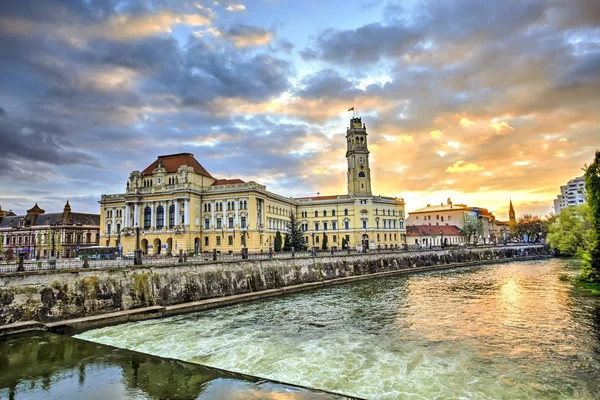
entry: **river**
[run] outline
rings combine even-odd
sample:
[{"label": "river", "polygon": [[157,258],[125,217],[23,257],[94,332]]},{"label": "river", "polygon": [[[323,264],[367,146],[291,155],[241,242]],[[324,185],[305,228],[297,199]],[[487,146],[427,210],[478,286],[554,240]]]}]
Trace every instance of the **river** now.
[{"label": "river", "polygon": [[89,331],[76,336],[83,339],[170,358],[174,358],[290,383],[373,399],[600,399],[600,299],[577,289],[559,277],[576,274],[576,269],[570,261],[550,259],[541,261],[519,262],[375,279],[176,317],[132,323]]}]

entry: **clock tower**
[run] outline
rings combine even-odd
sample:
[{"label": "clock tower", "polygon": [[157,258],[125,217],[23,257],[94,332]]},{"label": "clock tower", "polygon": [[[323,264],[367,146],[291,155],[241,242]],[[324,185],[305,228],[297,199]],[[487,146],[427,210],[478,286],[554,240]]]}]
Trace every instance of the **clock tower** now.
[{"label": "clock tower", "polygon": [[367,134],[365,125],[361,123],[361,118],[354,117],[350,121],[350,126],[347,130],[346,136],[347,142],[347,149],[346,156],[348,164],[347,180],[348,182],[348,194],[355,197],[366,196],[371,196],[371,180],[369,162],[369,153],[367,145]]}]

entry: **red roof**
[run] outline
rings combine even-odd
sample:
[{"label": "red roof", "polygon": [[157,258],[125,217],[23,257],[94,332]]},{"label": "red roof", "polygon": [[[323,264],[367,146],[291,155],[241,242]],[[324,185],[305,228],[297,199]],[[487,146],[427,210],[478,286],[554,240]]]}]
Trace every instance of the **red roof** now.
[{"label": "red roof", "polygon": [[418,225],[412,226],[408,225],[410,226],[406,226],[407,236],[436,236],[441,234],[448,235],[460,235],[461,233],[460,229],[453,225]]},{"label": "red roof", "polygon": [[198,161],[194,157],[192,153],[177,153],[179,154],[164,155],[160,156],[149,166],[143,171],[144,176],[152,174],[153,170],[157,168],[160,162],[162,162],[163,166],[169,173],[176,173],[181,165],[186,165],[193,168],[194,172],[214,179]]},{"label": "red roof", "polygon": [[234,184],[245,183],[243,180],[237,179],[218,179],[211,185],[213,186],[230,184]]}]

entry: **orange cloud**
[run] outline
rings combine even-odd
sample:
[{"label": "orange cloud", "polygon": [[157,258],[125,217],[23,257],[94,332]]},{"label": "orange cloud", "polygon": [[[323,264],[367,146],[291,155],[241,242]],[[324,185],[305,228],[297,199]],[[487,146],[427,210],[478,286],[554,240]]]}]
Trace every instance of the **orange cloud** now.
[{"label": "orange cloud", "polygon": [[430,131],[429,133],[432,138],[436,139],[442,136],[442,132],[439,130],[432,130],[434,131]]},{"label": "orange cloud", "polygon": [[451,166],[446,169],[446,172],[453,173],[471,172],[481,170],[485,168],[476,164],[461,160],[456,162]]},{"label": "orange cloud", "polygon": [[468,117],[462,117],[460,121],[459,121],[461,126],[466,127],[468,127],[474,125],[475,123],[467,118]]},{"label": "orange cloud", "polygon": [[514,129],[514,128],[504,121],[500,122],[494,122],[490,124],[490,127],[496,131],[496,133],[500,134],[504,134],[509,133],[507,132]]}]

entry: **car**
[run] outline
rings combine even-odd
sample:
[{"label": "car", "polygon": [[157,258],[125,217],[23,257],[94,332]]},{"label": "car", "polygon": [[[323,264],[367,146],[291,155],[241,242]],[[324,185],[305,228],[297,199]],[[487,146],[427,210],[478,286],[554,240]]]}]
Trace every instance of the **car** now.
[{"label": "car", "polygon": [[134,259],[135,257],[135,252],[129,252],[131,253],[124,254],[122,257],[126,259]]}]

